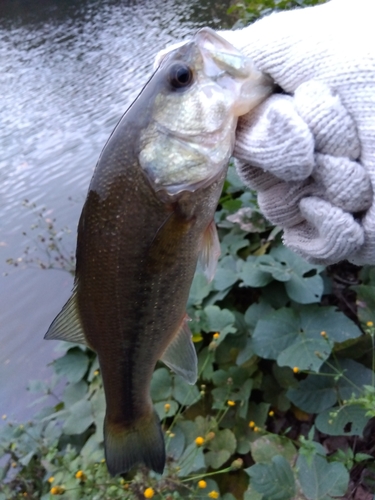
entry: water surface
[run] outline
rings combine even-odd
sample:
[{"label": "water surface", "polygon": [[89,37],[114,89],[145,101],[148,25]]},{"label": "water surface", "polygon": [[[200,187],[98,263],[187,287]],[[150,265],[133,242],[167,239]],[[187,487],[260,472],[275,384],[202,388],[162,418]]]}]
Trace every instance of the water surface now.
[{"label": "water surface", "polygon": [[[165,46],[192,35],[197,28],[208,25],[215,29],[228,27],[227,8],[230,2],[165,0],[158,2],[143,0],[38,0],[0,0],[0,315],[0,413],[22,419],[34,413],[27,405],[36,397],[25,390],[29,380],[51,377],[47,365],[59,354],[54,351],[57,343],[44,341],[43,337],[49,325],[70,294],[73,278],[68,272],[56,270],[41,270],[36,264],[9,266],[5,260],[22,256],[26,247],[30,247],[30,257],[46,259],[44,242],[39,242],[39,251],[33,251],[38,235],[46,235],[45,225],[31,229],[39,221],[37,214],[46,206],[43,218],[56,219],[55,228],[69,227],[72,232],[63,234],[63,244],[68,254],[74,252],[77,223],[91,176],[99,154],[114,126],[150,76],[154,55]],[[22,206],[25,199],[36,206],[35,210]]]}]

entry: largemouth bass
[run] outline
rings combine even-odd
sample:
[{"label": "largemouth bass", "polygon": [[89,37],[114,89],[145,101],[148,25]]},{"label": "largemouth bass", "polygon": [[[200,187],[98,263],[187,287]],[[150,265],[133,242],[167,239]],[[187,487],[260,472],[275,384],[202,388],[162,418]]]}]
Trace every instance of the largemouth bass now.
[{"label": "largemouth bass", "polygon": [[159,418],[153,408],[149,392],[152,373],[159,359],[192,385],[197,380],[197,357],[188,326],[185,309],[192,280],[199,257],[209,279],[213,276],[219,253],[219,243],[213,219],[234,145],[234,136],[238,116],[246,113],[269,95],[271,88],[269,80],[255,69],[252,63],[212,30],[205,28],[197,33],[192,41],[165,55],[155,73],[117,125],[105,146],[97,164],[79,222],[76,256],[76,270],[73,294],[51,325],[45,337],[82,343],[97,352],[106,397],[106,414],[104,426],[105,455],[109,472],[113,475],[126,472],[139,462],[159,473],[163,472],[165,461],[165,446]]}]

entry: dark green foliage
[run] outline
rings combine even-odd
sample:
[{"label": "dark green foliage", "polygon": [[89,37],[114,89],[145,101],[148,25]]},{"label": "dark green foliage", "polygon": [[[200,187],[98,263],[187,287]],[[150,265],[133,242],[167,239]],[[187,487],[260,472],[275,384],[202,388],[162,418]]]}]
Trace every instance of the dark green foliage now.
[{"label": "dark green foliage", "polygon": [[[278,233],[260,215],[254,194],[243,190],[232,166],[216,217],[222,244],[222,254],[214,281],[209,285],[200,273],[196,274],[189,299],[188,312],[199,361],[199,379],[196,386],[190,386],[160,363],[155,371],[151,387],[153,401],[166,433],[167,468],[163,479],[142,470],[123,480],[109,478],[103,460],[103,426],[105,402],[97,360],[93,353],[80,347],[63,343],[65,354],[53,363],[56,376],[51,387],[42,382],[30,382],[30,389],[45,398],[59,387],[55,407],[45,407],[30,424],[3,424],[0,434],[0,447],[4,456],[1,474],[5,480],[0,488],[0,498],[33,498],[50,499],[52,491],[67,499],[142,498],[146,487],[153,487],[156,498],[194,498],[221,490],[224,499],[242,498],[254,500],[288,500],[298,495],[309,500],[325,500],[344,495],[348,487],[350,470],[362,469],[360,483],[371,492],[373,450],[362,437],[374,426],[371,419],[375,414],[373,295],[375,288],[375,273],[372,268],[343,268],[344,273],[352,272],[351,282],[357,285],[345,289],[347,301],[340,301],[329,291],[335,289],[340,266],[330,269],[311,265],[282,246]],[[346,447],[330,454],[322,436],[339,436],[347,441]],[[246,474],[238,471],[243,461],[247,464]],[[198,481],[203,478],[207,486],[198,488]],[[258,229],[250,233],[246,229],[249,224]],[[356,447],[352,446],[351,435],[356,438]],[[217,483],[210,476],[217,473]],[[358,309],[358,318],[352,313]]]}]

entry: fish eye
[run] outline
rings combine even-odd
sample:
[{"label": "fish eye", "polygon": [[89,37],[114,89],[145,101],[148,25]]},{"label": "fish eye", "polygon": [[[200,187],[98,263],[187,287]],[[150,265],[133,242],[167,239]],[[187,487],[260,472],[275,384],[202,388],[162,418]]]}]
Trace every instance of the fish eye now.
[{"label": "fish eye", "polygon": [[186,88],[190,86],[193,80],[193,72],[191,68],[187,65],[182,63],[175,63],[169,68],[169,72],[168,76],[169,82],[172,88],[176,90]]}]

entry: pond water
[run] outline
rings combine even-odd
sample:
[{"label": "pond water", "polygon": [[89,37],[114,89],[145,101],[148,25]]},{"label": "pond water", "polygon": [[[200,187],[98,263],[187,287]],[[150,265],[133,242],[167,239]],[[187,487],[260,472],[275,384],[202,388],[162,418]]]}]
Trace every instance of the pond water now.
[{"label": "pond water", "polygon": [[[56,343],[42,340],[47,328],[70,294],[73,278],[68,272],[59,270],[42,270],[35,264],[11,266],[5,261],[21,257],[26,247],[30,247],[30,258],[46,258],[43,242],[35,252],[37,234],[46,234],[45,227],[31,229],[38,221],[37,213],[45,207],[44,218],[56,219],[55,228],[69,227],[71,231],[63,234],[63,244],[68,254],[74,252],[77,223],[92,173],[99,154],[115,124],[149,78],[155,53],[165,46],[192,35],[197,28],[208,25],[215,29],[229,27],[230,21],[226,14],[230,1],[194,1],[165,0],[158,2],[143,0],[48,0],[0,0],[0,297],[0,413],[22,420],[35,412],[29,406],[36,396],[26,391],[27,382],[34,379],[46,379],[52,375],[47,365],[57,356]],[[34,204],[35,209],[22,205],[25,199]]]}]

